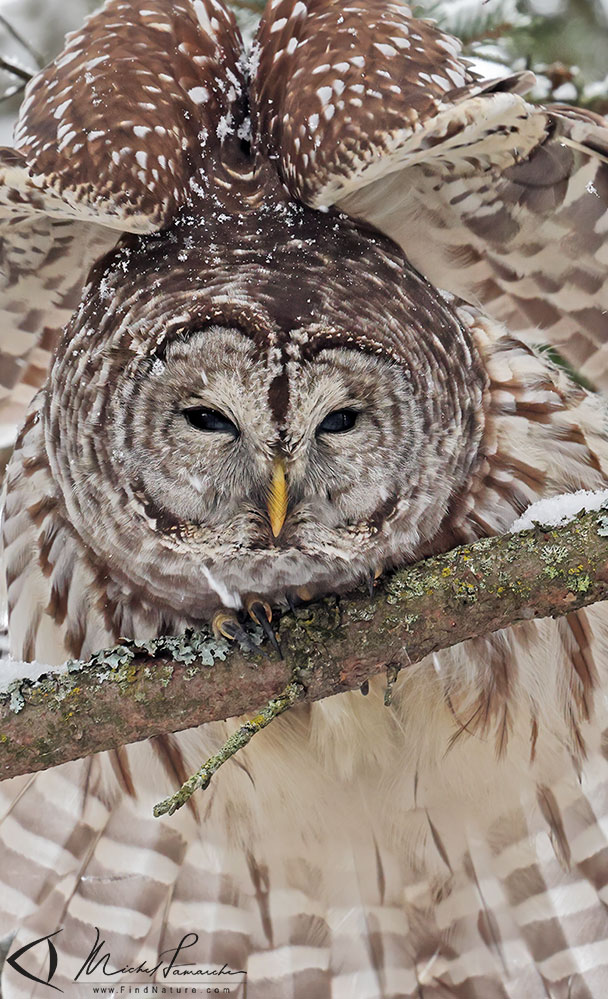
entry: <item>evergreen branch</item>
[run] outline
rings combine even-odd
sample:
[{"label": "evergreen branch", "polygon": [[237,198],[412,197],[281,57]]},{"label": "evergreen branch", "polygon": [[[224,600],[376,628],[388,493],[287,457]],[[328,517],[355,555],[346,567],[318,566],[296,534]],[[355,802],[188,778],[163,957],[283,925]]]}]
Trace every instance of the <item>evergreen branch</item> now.
[{"label": "evergreen branch", "polygon": [[265,4],[264,0],[231,0],[231,6],[237,10],[243,10],[252,12],[261,15],[264,9]]},{"label": "evergreen branch", "polygon": [[414,16],[436,20],[442,29],[455,35],[467,46],[477,42],[501,38],[515,30],[530,24],[532,19],[527,15],[522,14],[515,0],[495,0],[491,3],[481,3],[477,0],[435,0],[432,2],[418,3],[414,8]]}]

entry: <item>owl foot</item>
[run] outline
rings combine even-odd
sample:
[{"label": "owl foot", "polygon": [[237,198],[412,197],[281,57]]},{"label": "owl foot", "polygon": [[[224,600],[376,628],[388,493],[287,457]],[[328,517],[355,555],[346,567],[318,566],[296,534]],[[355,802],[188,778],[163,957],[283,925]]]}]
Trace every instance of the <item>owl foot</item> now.
[{"label": "owl foot", "polygon": [[275,633],[272,627],[272,610],[269,604],[265,601],[257,597],[251,597],[247,602],[247,609],[251,618],[259,624],[267,638],[281,659],[283,659],[283,654],[279,643]]},{"label": "owl foot", "polygon": [[212,620],[212,629],[217,639],[225,638],[231,641],[239,641],[248,651],[255,652],[259,652],[258,648],[244,629],[235,613],[229,610],[223,610],[216,612]]},{"label": "owl foot", "polygon": [[306,603],[311,602],[314,598],[314,592],[305,586],[300,586],[295,592],[297,597],[301,602]]}]

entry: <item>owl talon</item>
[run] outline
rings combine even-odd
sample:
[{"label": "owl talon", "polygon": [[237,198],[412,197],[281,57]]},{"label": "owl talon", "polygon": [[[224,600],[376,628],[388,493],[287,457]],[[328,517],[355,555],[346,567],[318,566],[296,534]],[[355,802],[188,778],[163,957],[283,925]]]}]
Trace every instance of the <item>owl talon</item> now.
[{"label": "owl talon", "polygon": [[225,638],[231,641],[239,641],[249,652],[259,652],[258,648],[247,633],[234,613],[229,611],[218,611],[214,616],[212,623],[212,628],[217,638]]},{"label": "owl talon", "polygon": [[271,624],[272,620],[272,610],[268,603],[262,600],[256,598],[252,598],[247,605],[248,612],[252,619],[258,623],[262,629],[265,635],[281,659],[284,658],[280,645]]},{"label": "owl talon", "polygon": [[373,598],[375,590],[375,584],[382,574],[382,570],[370,568],[368,571],[366,578],[369,596]]},{"label": "owl talon", "polygon": [[305,586],[300,586],[296,591],[296,595],[300,601],[306,603],[311,601],[315,598],[312,590]]}]

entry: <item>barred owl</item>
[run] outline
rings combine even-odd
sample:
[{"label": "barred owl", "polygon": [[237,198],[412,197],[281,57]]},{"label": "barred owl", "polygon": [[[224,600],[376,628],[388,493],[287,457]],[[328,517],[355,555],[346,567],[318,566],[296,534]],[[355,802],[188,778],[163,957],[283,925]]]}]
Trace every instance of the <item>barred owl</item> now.
[{"label": "barred owl", "polygon": [[[121,636],[143,639],[212,620],[223,635],[240,636],[248,611],[261,617],[305,587],[311,595],[345,591],[373,573],[509,528],[519,512],[539,497],[608,484],[608,420],[602,389],[608,384],[608,128],[598,116],[566,106],[536,107],[527,102],[528,74],[482,81],[461,56],[459,44],[396,0],[270,0],[247,58],[232,14],[217,0],[110,0],[28,86],[12,149],[1,149],[2,287],[2,413],[7,427],[26,412],[7,474],[3,535],[11,650],[14,657],[54,664],[111,645]],[[608,775],[606,762],[608,611],[603,603],[560,620],[533,621],[438,654],[402,673],[388,710],[380,686],[294,709],[225,769],[204,797],[169,819],[152,819],[150,806],[218,746],[234,723],[217,723],[81,760],[0,785],[0,931],[12,953],[61,928],[53,986],[76,998],[91,993],[74,977],[98,930],[115,968],[151,965],[189,933],[198,934],[187,961],[244,973],[227,981],[234,995],[283,999],[411,997],[599,997],[608,994]],[[1,980],[5,999],[46,994],[12,963]],[[542,345],[552,345],[594,385],[589,391],[551,360]]]}]

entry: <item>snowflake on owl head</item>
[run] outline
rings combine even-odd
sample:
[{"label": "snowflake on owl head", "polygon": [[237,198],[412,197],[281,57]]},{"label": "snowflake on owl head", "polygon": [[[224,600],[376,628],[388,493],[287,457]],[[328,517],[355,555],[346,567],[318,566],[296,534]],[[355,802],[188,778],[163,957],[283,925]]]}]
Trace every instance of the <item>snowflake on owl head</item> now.
[{"label": "snowflake on owl head", "polygon": [[[378,572],[507,528],[530,502],[566,490],[607,486],[608,442],[604,398],[581,387],[534,345],[548,342],[600,389],[606,385],[608,130],[599,116],[565,106],[537,107],[525,101],[528,73],[483,81],[461,57],[459,43],[401,3],[382,0],[271,0],[247,59],[233,15],[217,0],[110,0],[29,85],[16,130],[16,149],[0,150],[3,333],[0,376],[3,419],[9,424],[30,405],[7,477],[4,541],[12,654],[49,663],[87,655],[123,636],[141,640],[209,620],[227,638],[243,637],[248,613],[269,631],[273,607],[299,596],[341,592]],[[487,859],[504,831],[516,842],[525,795],[531,796],[563,859],[570,849],[553,784],[597,749],[600,728],[591,724],[606,639],[603,605],[558,621],[537,622],[445,652],[411,672],[388,715],[369,697],[363,726],[359,699],[302,710],[292,731],[280,722],[257,763],[245,756],[235,813],[229,777],[202,816],[149,825],[145,806],[201,760],[217,726],[160,738],[35,778],[37,795],[59,778],[81,794],[81,811],[58,821],[63,883],[71,898],[61,910],[55,872],[38,873],[47,912],[137,911],[126,933],[125,963],[194,913],[238,937],[237,960],[282,995],[325,996],[330,978],[346,996],[374,970],[369,996],[419,994],[419,962],[437,963],[437,981],[456,983],[468,997],[500,980],[501,948],[487,943],[511,932],[540,959],[541,950],[509,911],[480,923],[480,878],[489,877],[503,900],[514,866],[498,876]],[[413,931],[395,931],[396,896],[389,901],[385,869],[393,871],[396,894],[424,885]],[[339,912],[369,913],[374,905],[382,946],[344,947],[345,922],[353,942],[362,931]],[[28,794],[7,793],[12,829],[34,829]],[[518,994],[545,995],[543,980],[517,952]],[[106,884],[131,865],[140,890],[130,900]],[[443,918],[439,902],[458,889],[462,901]],[[371,773],[365,726],[379,733]],[[17,905],[12,917],[31,930],[37,921]],[[282,867],[277,858],[289,840],[297,860]],[[337,844],[351,843],[350,877]],[[295,919],[300,903],[315,926]],[[144,871],[146,850],[158,864]],[[292,984],[302,972],[308,992]]]}]

